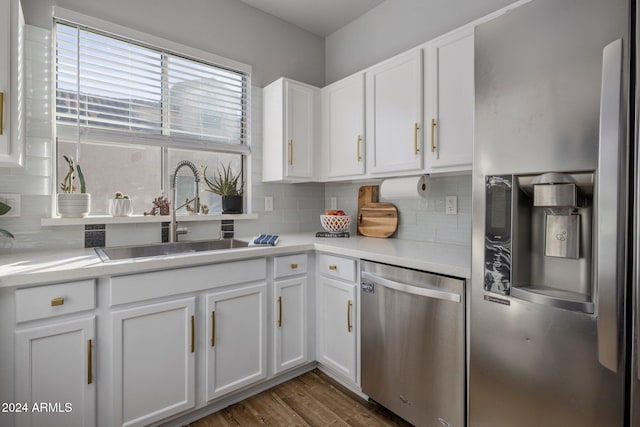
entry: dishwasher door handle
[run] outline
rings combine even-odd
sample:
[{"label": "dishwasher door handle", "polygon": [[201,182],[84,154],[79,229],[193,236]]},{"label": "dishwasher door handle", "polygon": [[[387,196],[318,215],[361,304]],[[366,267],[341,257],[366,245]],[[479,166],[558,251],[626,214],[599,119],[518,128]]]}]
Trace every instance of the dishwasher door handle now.
[{"label": "dishwasher door handle", "polygon": [[382,286],[402,292],[443,300],[460,303],[462,298],[460,294],[453,292],[443,290],[433,287],[420,287],[402,283],[390,280],[372,273],[362,271],[361,274],[361,278],[364,279],[369,280]]}]

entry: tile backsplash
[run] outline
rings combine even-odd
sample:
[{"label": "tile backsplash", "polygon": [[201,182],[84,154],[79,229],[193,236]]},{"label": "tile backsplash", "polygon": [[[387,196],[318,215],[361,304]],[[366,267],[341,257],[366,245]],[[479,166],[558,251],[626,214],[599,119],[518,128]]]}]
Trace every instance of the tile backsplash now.
[{"label": "tile backsplash", "polygon": [[[380,201],[392,203],[399,209],[398,230],[394,236],[401,239],[434,242],[461,244],[470,244],[471,238],[471,175],[460,175],[458,176],[432,176],[429,180],[430,189],[426,198],[406,199],[387,199],[381,198]],[[355,235],[356,229],[355,221],[359,188],[364,185],[379,185],[381,180],[353,183],[327,183],[325,187],[325,208],[329,209],[332,197],[336,197],[338,207],[354,217],[350,232]],[[449,215],[445,214],[445,202],[447,196],[457,196],[457,215]]]},{"label": "tile backsplash", "polygon": [[[50,31],[27,24],[25,29],[26,149],[25,167],[21,168],[0,168],[0,193],[19,193],[21,197],[21,213],[19,217],[0,217],[0,227],[10,230],[17,238],[13,241],[0,239],[0,252],[38,250],[84,248],[86,235],[84,226],[64,226],[42,227],[40,220],[51,216],[52,209],[53,151],[51,97]],[[276,234],[321,231],[319,216],[330,205],[330,197],[337,197],[338,207],[355,216],[358,189],[362,185],[379,183],[318,183],[294,184],[262,183],[262,89],[254,86],[252,90],[252,108],[251,121],[252,149],[251,159],[252,211],[258,214],[259,220],[235,220],[235,236],[249,236],[264,233]],[[404,239],[469,244],[471,236],[471,180],[470,175],[432,178],[432,189],[428,198],[417,200],[382,200],[395,203],[399,210],[399,227],[395,237]],[[106,224],[105,245],[111,246],[160,242],[162,238],[161,224]],[[220,221],[188,222],[189,239],[219,238]],[[445,196],[458,195],[458,215],[446,215],[444,211]],[[273,211],[264,211],[264,196],[273,196]],[[355,236],[355,224],[352,231]]]}]

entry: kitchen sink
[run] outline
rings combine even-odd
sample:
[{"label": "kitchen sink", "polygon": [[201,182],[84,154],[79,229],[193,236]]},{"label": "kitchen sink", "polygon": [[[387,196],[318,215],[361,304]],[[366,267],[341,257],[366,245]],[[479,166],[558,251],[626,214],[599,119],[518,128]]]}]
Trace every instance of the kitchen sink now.
[{"label": "kitchen sink", "polygon": [[197,252],[222,250],[229,249],[244,248],[248,246],[248,242],[232,239],[218,239],[216,240],[192,241],[185,242],[165,243],[144,245],[128,246],[108,248],[94,248],[97,254],[103,262],[118,260],[141,258]]}]

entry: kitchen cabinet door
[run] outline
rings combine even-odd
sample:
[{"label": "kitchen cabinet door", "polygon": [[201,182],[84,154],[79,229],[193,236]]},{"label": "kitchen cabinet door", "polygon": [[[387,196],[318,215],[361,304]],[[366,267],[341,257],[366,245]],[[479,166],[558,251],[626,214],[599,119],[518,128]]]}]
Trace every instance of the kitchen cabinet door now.
[{"label": "kitchen cabinet door", "polygon": [[24,18],[19,0],[4,0],[0,8],[0,167],[14,167],[23,166],[24,158],[24,145],[25,127],[24,107],[25,103],[24,96]]},{"label": "kitchen cabinet door", "polygon": [[207,330],[206,374],[206,399],[210,400],[266,378],[267,348],[266,334],[267,326],[266,284],[262,283],[219,292],[212,293],[206,296]]},{"label": "kitchen cabinet door", "polygon": [[288,79],[281,78],[263,89],[263,181],[301,182],[310,181],[314,178],[314,164],[317,104],[319,93],[317,88]]},{"label": "kitchen cabinet door", "polygon": [[473,151],[474,87],[474,36],[473,29],[464,29],[430,43],[428,74],[429,85],[428,96],[428,110],[424,121],[429,130],[426,135],[429,140],[427,148],[427,157],[428,167],[433,171],[458,171],[471,170]]},{"label": "kitchen cabinet door", "polygon": [[318,321],[317,325],[318,343],[318,361],[350,381],[356,383],[356,294],[356,284],[320,276],[317,291],[317,299]]},{"label": "kitchen cabinet door", "polygon": [[274,288],[274,361],[274,373],[276,374],[304,363],[308,360],[307,353],[307,342],[306,295],[307,281],[306,277],[274,282]]},{"label": "kitchen cabinet door", "polygon": [[364,73],[359,73],[322,89],[321,96],[321,109],[323,164],[326,178],[354,177],[365,173],[364,135],[365,117],[365,82]]},{"label": "kitchen cabinet door", "polygon": [[112,313],[113,341],[113,356],[114,408],[116,423],[123,426],[144,426],[194,407],[195,403],[195,312],[195,297],[187,298],[116,311]]},{"label": "kitchen cabinet door", "polygon": [[368,168],[374,174],[391,173],[423,170],[422,141],[423,93],[423,72],[422,49],[416,49],[373,67],[366,72],[366,108]]},{"label": "kitchen cabinet door", "polygon": [[[54,323],[27,329],[16,330],[16,402],[28,404],[28,411],[16,415],[16,425],[34,427],[87,427],[96,425],[96,386],[93,376],[94,369],[95,325],[95,318],[91,317],[67,322]],[[55,408],[43,407],[42,412],[34,411],[33,405],[41,402],[59,405]]]}]

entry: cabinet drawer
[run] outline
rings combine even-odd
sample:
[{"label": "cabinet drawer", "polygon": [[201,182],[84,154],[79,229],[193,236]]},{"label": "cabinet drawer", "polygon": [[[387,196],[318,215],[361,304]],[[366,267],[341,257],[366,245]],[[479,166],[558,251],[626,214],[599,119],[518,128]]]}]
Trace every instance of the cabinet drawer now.
[{"label": "cabinet drawer", "polygon": [[352,282],[355,282],[356,278],[356,260],[352,259],[335,256],[334,255],[320,254],[319,259],[319,272],[324,275],[338,278]]},{"label": "cabinet drawer", "polygon": [[95,280],[84,280],[74,282],[26,288],[16,290],[16,322],[22,322],[78,312],[95,308]]},{"label": "cabinet drawer", "polygon": [[279,278],[299,274],[303,274],[307,272],[307,254],[294,254],[296,255],[280,256],[274,258],[274,278]]}]

